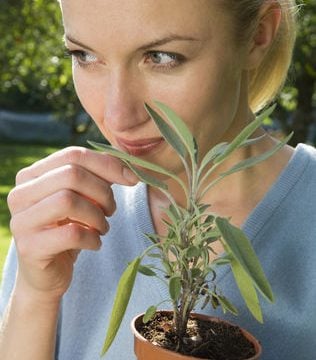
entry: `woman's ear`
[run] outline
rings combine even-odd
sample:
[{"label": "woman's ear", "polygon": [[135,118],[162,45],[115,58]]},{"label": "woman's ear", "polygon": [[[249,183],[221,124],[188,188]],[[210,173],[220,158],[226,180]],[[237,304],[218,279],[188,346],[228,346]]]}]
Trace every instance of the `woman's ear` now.
[{"label": "woman's ear", "polygon": [[250,41],[249,45],[248,58],[246,64],[246,69],[249,70],[255,68],[259,66],[266,53],[269,49],[273,42],[277,34],[280,25],[282,14],[281,8],[277,1],[272,1],[268,0],[261,10],[259,16],[259,20],[253,35]]}]

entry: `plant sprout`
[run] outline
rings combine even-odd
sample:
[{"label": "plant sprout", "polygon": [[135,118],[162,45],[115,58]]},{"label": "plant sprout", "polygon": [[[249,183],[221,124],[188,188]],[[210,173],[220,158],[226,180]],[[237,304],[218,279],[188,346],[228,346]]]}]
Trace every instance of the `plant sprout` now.
[{"label": "plant sprout", "polygon": [[[177,350],[181,350],[183,339],[186,333],[189,316],[198,304],[203,308],[209,304],[214,308],[221,307],[224,312],[229,311],[237,316],[238,312],[234,305],[226,298],[216,284],[216,267],[226,265],[230,266],[238,288],[250,312],[260,322],[264,322],[258,296],[259,291],[268,301],[273,302],[273,293],[249,240],[241,230],[230,223],[228,218],[221,217],[211,212],[209,204],[204,204],[200,201],[207,192],[226,176],[251,167],[268,158],[281,148],[289,140],[291,135],[266,152],[239,162],[210,182],[207,181],[219,166],[237,149],[249,146],[261,140],[262,137],[251,139],[251,135],[260,127],[264,119],[272,113],[274,106],[264,112],[242,130],[240,134],[230,143],[225,142],[218,144],[209,150],[203,158],[199,160],[199,151],[197,142],[184,122],[165,104],[155,101],[156,108],[164,117],[145,103],[146,110],[159,129],[164,138],[176,152],[181,159],[186,175],[186,183],[171,172],[157,165],[118,150],[109,145],[89,142],[93,147],[119,159],[126,163],[139,179],[148,185],[159,189],[169,199],[170,207],[163,209],[169,220],[162,220],[167,228],[167,235],[145,234],[152,243],[141,255],[129,263],[119,282],[108,329],[101,356],[106,353],[113,341],[119,328],[129,301],[138,271],[147,276],[159,277],[169,289],[169,300],[172,304],[174,330],[177,340]],[[186,207],[178,206],[165,183],[144,171],[143,169],[167,176],[177,182],[184,192]],[[210,253],[215,253],[212,246],[219,239],[225,251],[224,255],[210,261]],[[146,311],[142,321],[146,323],[152,318],[160,304],[153,304]],[[161,267],[159,269],[149,264],[142,264],[145,257],[159,259]]]}]

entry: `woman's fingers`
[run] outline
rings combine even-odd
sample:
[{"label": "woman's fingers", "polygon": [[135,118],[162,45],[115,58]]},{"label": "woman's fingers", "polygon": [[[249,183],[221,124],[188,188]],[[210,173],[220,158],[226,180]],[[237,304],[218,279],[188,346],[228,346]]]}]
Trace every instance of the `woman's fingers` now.
[{"label": "woman's fingers", "polygon": [[11,191],[8,198],[8,203],[12,214],[13,213],[17,213],[32,206],[45,197],[50,196],[63,189],[68,189],[80,194],[84,197],[89,199],[103,209],[104,215],[108,216],[112,215],[115,209],[115,203],[110,185],[108,182],[96,176],[87,170],[77,165],[64,165],[64,166],[51,170],[39,177],[34,178],[22,184]]},{"label": "woman's fingers", "polygon": [[77,165],[84,168],[99,177],[111,183],[116,183],[124,185],[132,185],[136,184],[138,180],[135,174],[133,174],[131,170],[124,166],[120,160],[104,154],[84,148],[78,147],[69,147],[53,154],[44,159],[38,161],[29,167],[23,169],[17,174],[16,181],[17,185],[38,177],[49,171],[63,166],[68,164]]},{"label": "woman's fingers", "polygon": [[50,261],[55,256],[62,253],[68,252],[77,256],[80,250],[91,250],[95,251],[99,250],[102,244],[99,233],[93,229],[90,229],[76,223],[70,223],[65,225],[43,230],[26,237],[21,242],[17,236],[16,241],[16,245],[19,253],[23,258],[24,260],[28,259],[31,261]]},{"label": "woman's fingers", "polygon": [[8,203],[12,215],[10,227],[16,242],[19,260],[19,274],[20,284],[29,289],[38,289],[49,296],[60,297],[67,289],[71,281],[74,263],[80,249],[95,250],[101,247],[100,234],[106,233],[109,227],[105,217],[113,214],[116,205],[111,187],[112,183],[127,185],[135,185],[138,181],[136,176],[117,159],[91,150],[75,147],[71,147],[56,153],[19,172],[16,179],[17,185],[9,194]]},{"label": "woman's fingers", "polygon": [[41,229],[56,226],[66,219],[66,222],[75,222],[80,223],[89,228],[95,229],[100,234],[105,234],[108,228],[104,215],[104,212],[97,206],[73,191],[64,189],[45,198],[34,205],[12,216],[11,223],[11,231],[17,236],[21,235],[24,233],[34,233]]}]

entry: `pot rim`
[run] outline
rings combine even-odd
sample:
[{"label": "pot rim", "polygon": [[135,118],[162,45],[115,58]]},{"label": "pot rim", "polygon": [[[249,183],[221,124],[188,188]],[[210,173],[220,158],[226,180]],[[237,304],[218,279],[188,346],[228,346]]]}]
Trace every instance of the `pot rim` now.
[{"label": "pot rim", "polygon": [[[262,353],[262,347],[258,339],[247,330],[229,321],[223,319],[219,317],[216,317],[204,314],[196,313],[191,313],[191,318],[198,318],[204,320],[208,320],[218,322],[222,322],[233,326],[237,326],[248,340],[251,341],[255,348],[256,353],[253,357],[243,360],[251,360],[255,358],[259,359]],[[136,315],[131,322],[131,329],[134,335],[139,341],[147,343],[154,347],[159,345],[154,345],[140,334],[136,328],[136,322],[142,318],[146,313],[141,313]],[[184,359],[190,359],[192,360],[192,356],[183,355],[159,346],[160,352],[168,354],[173,354],[175,359],[177,359],[177,355],[180,359],[186,360]],[[156,313],[173,313],[173,310],[157,310]],[[199,358],[195,357],[194,360],[206,360],[208,359]]]}]

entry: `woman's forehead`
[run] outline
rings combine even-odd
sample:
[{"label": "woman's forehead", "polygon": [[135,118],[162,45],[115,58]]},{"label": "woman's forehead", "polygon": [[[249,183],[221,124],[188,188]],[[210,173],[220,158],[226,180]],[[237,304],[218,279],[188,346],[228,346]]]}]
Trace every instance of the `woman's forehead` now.
[{"label": "woman's forehead", "polygon": [[77,38],[86,43],[90,43],[92,39],[97,42],[118,39],[123,43],[126,41],[130,44],[133,39],[136,46],[141,46],[146,43],[171,36],[193,38],[204,41],[214,35],[214,31],[221,34],[230,23],[220,7],[216,5],[217,0],[114,0],[61,0],[62,6],[65,30],[66,35]]},{"label": "woman's forehead", "polygon": [[216,5],[217,1],[203,0],[109,0],[61,0],[65,25],[80,27],[81,26],[99,28],[99,29],[113,27],[117,30],[127,28],[139,29],[142,31],[149,31],[152,27],[155,31],[161,27],[168,28],[168,32],[174,32],[173,28],[195,31],[206,30],[210,24],[221,17],[225,17],[225,15],[219,6]]}]

